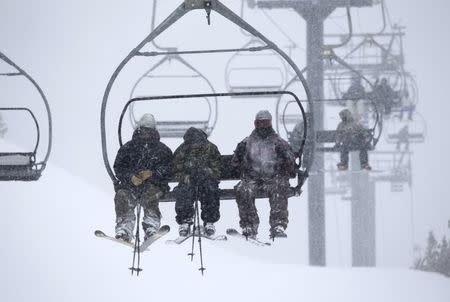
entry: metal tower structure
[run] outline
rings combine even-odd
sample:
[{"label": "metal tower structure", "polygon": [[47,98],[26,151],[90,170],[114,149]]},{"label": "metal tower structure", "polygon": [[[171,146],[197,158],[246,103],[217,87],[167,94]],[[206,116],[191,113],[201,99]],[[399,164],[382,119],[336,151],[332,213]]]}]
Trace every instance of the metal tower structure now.
[{"label": "metal tower structure", "polygon": [[[375,0],[273,0],[251,0],[248,2],[258,8],[271,9],[291,9],[298,13],[306,22],[307,26],[307,81],[311,91],[311,98],[314,100],[322,100],[324,97],[324,54],[325,50],[324,39],[324,22],[332,12],[338,8],[355,7],[371,7],[379,2]],[[322,266],[326,265],[326,239],[325,216],[325,183],[324,168],[325,162],[323,153],[317,153],[308,183],[309,237],[309,261],[311,265]],[[316,101],[314,109],[315,132],[324,130],[324,104]],[[352,216],[358,216],[358,213],[353,213]],[[353,212],[359,210],[355,208]]]}]

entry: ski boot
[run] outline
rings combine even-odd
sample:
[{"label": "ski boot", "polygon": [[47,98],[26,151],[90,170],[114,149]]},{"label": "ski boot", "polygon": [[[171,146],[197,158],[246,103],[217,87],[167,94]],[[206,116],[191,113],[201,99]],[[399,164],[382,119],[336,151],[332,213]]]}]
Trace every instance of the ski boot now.
[{"label": "ski boot", "polygon": [[213,223],[205,223],[204,228],[205,234],[208,236],[212,236],[214,235],[216,230],[215,231],[215,227]]},{"label": "ski boot", "polygon": [[338,163],[340,164],[337,164],[337,169],[340,171],[344,171],[348,170],[348,165],[342,163]]},{"label": "ski boot", "polygon": [[132,238],[131,237],[125,230],[119,230],[118,232],[117,230],[115,237],[116,239],[124,241],[130,243]]},{"label": "ski boot", "polygon": [[179,236],[182,237],[187,237],[190,233],[190,224],[186,223],[185,223],[179,225]]},{"label": "ski boot", "polygon": [[144,237],[144,241],[148,239],[154,235],[156,232],[157,234],[158,229],[152,226],[147,226],[144,230],[145,234]]},{"label": "ski boot", "polygon": [[372,169],[372,167],[368,164],[364,165],[360,168],[363,170],[371,171]]},{"label": "ski boot", "polygon": [[242,235],[249,238],[256,238],[257,232],[257,231],[254,227],[248,226],[242,228]]},{"label": "ski boot", "polygon": [[283,226],[279,225],[276,226],[270,229],[270,238],[274,239],[275,238],[287,238],[287,236],[285,232],[285,228]]}]

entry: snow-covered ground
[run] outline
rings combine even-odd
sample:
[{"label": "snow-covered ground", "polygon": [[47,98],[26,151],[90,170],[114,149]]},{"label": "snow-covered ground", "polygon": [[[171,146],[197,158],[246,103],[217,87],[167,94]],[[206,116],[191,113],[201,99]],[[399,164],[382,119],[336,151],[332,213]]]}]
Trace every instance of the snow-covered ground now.
[{"label": "snow-covered ground", "polygon": [[[192,264],[187,255],[190,248],[190,241],[181,246],[166,245],[164,240],[176,237],[173,204],[161,204],[164,223],[172,226],[172,232],[163,239],[153,245],[151,251],[143,254],[141,264],[144,270],[139,278],[131,276],[128,270],[132,260],[131,249],[109,241],[99,239],[94,236],[94,230],[101,229],[112,235],[113,229],[113,195],[102,192],[57,166],[49,165],[41,181],[33,183],[9,182],[0,183],[0,189],[3,193],[0,210],[2,214],[3,238],[0,253],[0,265],[2,269],[0,290],[3,301],[129,301],[136,299],[154,301],[341,301],[351,302],[370,301],[396,302],[450,301],[450,280],[435,274],[424,273],[405,269],[384,269],[316,268],[307,266],[305,242],[299,241],[303,234],[294,221],[290,226],[288,239],[275,242],[272,247],[262,248],[253,246],[234,238],[229,238],[228,242],[204,242],[205,265],[207,269],[204,277],[200,275],[198,258]],[[224,218],[218,225],[218,232],[223,233],[226,227],[237,227],[237,210],[234,202],[222,202],[222,213]],[[259,201],[258,206],[262,217],[261,238],[267,238],[267,202]],[[291,215],[296,215],[299,203],[291,203]]]}]

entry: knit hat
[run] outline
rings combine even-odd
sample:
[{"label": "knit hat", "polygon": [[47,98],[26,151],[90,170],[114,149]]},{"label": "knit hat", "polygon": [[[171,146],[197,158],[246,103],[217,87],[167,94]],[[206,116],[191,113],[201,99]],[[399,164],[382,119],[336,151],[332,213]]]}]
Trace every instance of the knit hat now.
[{"label": "knit hat", "polygon": [[258,128],[268,128],[272,127],[272,116],[270,112],[266,110],[263,110],[258,112],[255,118],[255,127]]},{"label": "knit hat", "polygon": [[255,118],[255,120],[272,120],[272,116],[270,112],[266,110],[262,110],[258,112]]},{"label": "knit hat", "polygon": [[146,114],[144,114],[138,122],[137,125],[138,128],[149,128],[156,129],[156,121],[153,115],[148,113]]}]

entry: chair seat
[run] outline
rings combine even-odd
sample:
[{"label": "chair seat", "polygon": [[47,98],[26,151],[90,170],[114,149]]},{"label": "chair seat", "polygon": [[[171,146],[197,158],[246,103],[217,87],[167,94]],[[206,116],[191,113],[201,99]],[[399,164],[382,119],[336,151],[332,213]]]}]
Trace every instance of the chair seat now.
[{"label": "chair seat", "polygon": [[35,156],[34,153],[0,153],[0,181],[33,181],[39,179],[42,171],[40,169],[36,169],[34,161]]},{"label": "chair seat", "polygon": [[[236,194],[234,189],[221,189],[220,192],[220,200],[235,200],[236,198]],[[160,202],[167,203],[172,202],[176,202],[176,197],[174,192],[169,192],[164,195],[164,197],[160,199]],[[260,191],[259,193],[258,191],[256,198],[259,199],[269,198],[268,194],[264,192]],[[288,194],[288,198],[295,196],[295,188],[291,187],[290,186]]]}]

